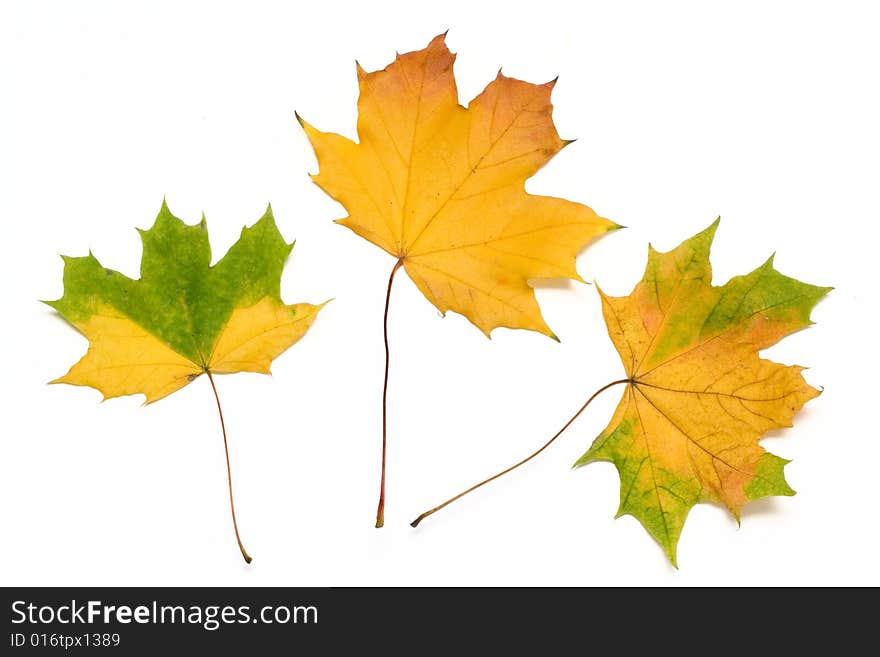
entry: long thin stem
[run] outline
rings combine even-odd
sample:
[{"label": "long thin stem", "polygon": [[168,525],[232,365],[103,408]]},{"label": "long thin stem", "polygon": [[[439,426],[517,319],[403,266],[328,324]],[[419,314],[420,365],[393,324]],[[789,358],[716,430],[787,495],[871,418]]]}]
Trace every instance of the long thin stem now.
[{"label": "long thin stem", "polygon": [[421,521],[459,499],[479,488],[518,468],[539,455],[547,448],[572,424],[597,396],[613,386],[630,382],[630,379],[622,379],[611,382],[594,392],[573,416],[565,423],[563,427],[546,442],[543,446],[527,457],[504,470],[486,479],[449,499],[443,503],[423,513],[410,524],[413,528],[417,527]]},{"label": "long thin stem", "polygon": [[206,369],[206,373],[210,382],[216,401],[222,430],[227,469],[229,495],[232,519],[237,542],[243,557],[246,563],[250,563],[252,559],[247,552],[244,547],[241,540],[237,524],[234,503],[232,485],[232,479],[227,436],[223,414],[217,389],[210,371]]},{"label": "long thin stem", "polygon": [[403,263],[403,259],[399,259],[394,266],[389,277],[387,288],[385,304],[383,326],[385,353],[385,367],[383,389],[382,412],[382,452],[380,492],[375,527],[380,528],[384,526],[385,491],[386,473],[387,429],[387,397],[389,368],[388,318],[392,286],[395,275]]}]

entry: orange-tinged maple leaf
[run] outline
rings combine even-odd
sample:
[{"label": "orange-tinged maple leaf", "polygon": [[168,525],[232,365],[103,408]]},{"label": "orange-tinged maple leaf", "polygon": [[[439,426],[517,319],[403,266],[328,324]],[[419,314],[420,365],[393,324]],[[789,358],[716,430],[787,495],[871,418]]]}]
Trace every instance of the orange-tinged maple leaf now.
[{"label": "orange-tinged maple leaf", "polygon": [[338,222],[397,258],[388,281],[385,308],[385,383],[383,395],[383,444],[382,473],[376,527],[384,526],[385,461],[388,369],[387,317],[393,278],[402,266],[427,299],[444,314],[450,309],[463,315],[488,336],[497,327],[529,329],[556,338],[543,318],[529,280],[533,278],[569,278],[580,280],[574,263],[578,251],[595,238],[619,226],[583,205],[558,198],[531,195],[525,192],[525,181],[566,145],[553,126],[550,97],[555,81],[539,86],[499,75],[465,108],[460,105],[452,68],[455,58],[440,35],[424,49],[398,56],[386,69],[369,73],[357,66],[359,87],[357,143],[338,134],[321,132],[298,117],[316,153],[320,172],[311,178],[350,213]]},{"label": "orange-tinged maple leaf", "polygon": [[627,373],[626,390],[611,421],[576,465],[602,460],[614,462],[622,479],[619,515],[634,515],[660,544],[672,562],[676,563],[676,545],[689,510],[700,501],[721,501],[737,518],[745,502],[770,495],[794,495],[784,478],[783,469],[787,461],[765,451],[758,442],[767,431],[789,426],[797,410],[820,393],[804,381],[801,367],[781,365],[759,357],[758,352],[810,323],[810,310],[831,288],[808,285],[775,271],[772,258],[748,275],[736,277],[721,287],[712,286],[709,253],[717,223],[665,254],[650,249],[645,276],[628,297],[611,297],[601,293],[605,322]]},{"label": "orange-tinged maple leaf", "polygon": [[350,215],[338,221],[397,258],[419,289],[444,314],[448,309],[462,314],[488,335],[495,327],[531,329],[555,337],[542,318],[529,278],[570,278],[580,280],[575,267],[575,255],[588,242],[618,226],[577,202],[525,193],[524,182],[566,145],[554,128],[550,98],[555,81],[540,86],[499,75],[465,108],[460,105],[452,69],[455,58],[440,35],[423,50],[400,55],[384,70],[367,73],[358,66],[359,95],[358,144],[337,134],[320,132],[300,119],[317,156],[321,172],[312,177],[319,186],[344,206]]}]

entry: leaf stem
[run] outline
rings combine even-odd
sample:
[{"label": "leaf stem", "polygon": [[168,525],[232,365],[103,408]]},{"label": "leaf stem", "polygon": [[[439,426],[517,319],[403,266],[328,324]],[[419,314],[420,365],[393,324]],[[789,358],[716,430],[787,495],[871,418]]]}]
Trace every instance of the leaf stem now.
[{"label": "leaf stem", "polygon": [[384,526],[386,467],[387,429],[387,397],[389,368],[388,318],[392,286],[395,275],[403,263],[402,257],[395,264],[390,274],[387,287],[383,324],[385,355],[385,364],[382,407],[382,451],[380,492],[375,527],[380,528]]},{"label": "leaf stem", "polygon": [[606,390],[619,384],[630,383],[631,379],[620,379],[607,384],[593,393],[579,409],[544,445],[527,457],[504,470],[488,478],[458,494],[439,505],[423,513],[410,524],[414,528],[418,526],[421,521],[459,499],[481,487],[514,470],[536,457],[552,444],[580,415],[596,397]]},{"label": "leaf stem", "polygon": [[232,479],[229,454],[227,436],[220,400],[214,380],[210,371],[205,369],[207,375],[213,391],[217,405],[223,437],[226,460],[229,495],[232,519],[237,542],[243,557],[246,563],[251,563],[252,559],[247,552],[244,547],[241,540],[237,524],[234,503],[232,485]]}]

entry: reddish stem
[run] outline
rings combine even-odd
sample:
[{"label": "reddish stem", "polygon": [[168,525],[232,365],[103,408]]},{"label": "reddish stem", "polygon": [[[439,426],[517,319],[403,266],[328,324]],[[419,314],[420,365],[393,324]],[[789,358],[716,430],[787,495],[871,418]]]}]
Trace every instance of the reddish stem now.
[{"label": "reddish stem", "polygon": [[388,318],[392,286],[395,275],[398,270],[403,264],[403,260],[399,259],[394,266],[389,277],[386,295],[383,323],[385,355],[385,367],[383,389],[382,412],[382,451],[380,492],[375,527],[380,528],[384,526],[386,467],[387,435],[387,397],[389,368]]}]

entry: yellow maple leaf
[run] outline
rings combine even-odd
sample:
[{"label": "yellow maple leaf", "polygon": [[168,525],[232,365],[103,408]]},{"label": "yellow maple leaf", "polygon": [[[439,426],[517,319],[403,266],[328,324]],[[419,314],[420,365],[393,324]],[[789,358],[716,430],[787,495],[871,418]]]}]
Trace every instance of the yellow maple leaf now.
[{"label": "yellow maple leaf", "polygon": [[347,209],[349,216],[337,221],[396,257],[418,288],[443,313],[450,309],[465,316],[487,335],[496,327],[531,329],[555,337],[541,315],[529,278],[580,278],[575,267],[575,255],[588,242],[618,226],[577,202],[525,193],[524,182],[566,145],[554,128],[550,98],[555,81],[540,86],[499,75],[465,108],[460,105],[452,69],[455,58],[440,35],[423,50],[403,54],[383,70],[368,73],[357,67],[360,94],[358,102],[358,144],[338,134],[321,132],[299,118],[316,153],[321,171],[312,179]]},{"label": "yellow maple leaf", "polygon": [[397,258],[388,281],[385,310],[385,384],[383,396],[383,435],[382,470],[376,527],[384,526],[388,357],[387,317],[394,275],[402,266],[425,297],[444,314],[450,309],[463,315],[488,336],[497,327],[530,329],[557,339],[541,315],[529,278],[580,278],[575,267],[575,255],[585,244],[618,226],[583,205],[558,198],[531,195],[525,192],[525,181],[566,145],[554,128],[550,98],[555,81],[535,86],[500,74],[465,108],[460,105],[452,68],[455,59],[441,34],[422,50],[399,55],[386,69],[367,73],[358,64],[358,143],[337,134],[318,131],[297,115],[317,155],[320,171],[311,178],[350,213],[340,223]]}]

